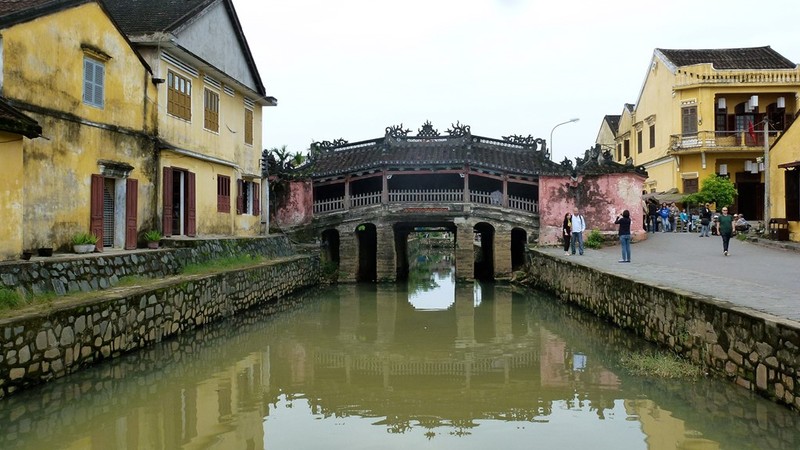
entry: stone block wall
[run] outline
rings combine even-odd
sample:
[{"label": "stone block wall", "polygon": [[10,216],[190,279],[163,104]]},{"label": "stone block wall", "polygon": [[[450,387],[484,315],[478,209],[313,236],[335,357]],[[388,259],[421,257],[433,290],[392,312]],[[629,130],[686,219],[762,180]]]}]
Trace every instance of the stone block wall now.
[{"label": "stone block wall", "polygon": [[178,274],[186,265],[206,263],[210,260],[247,254],[276,258],[295,254],[288,239],[282,235],[264,237],[187,240],[162,240],[163,248],[156,250],[139,250],[104,254],[98,253],[87,255],[63,255],[51,258],[0,263],[0,288],[15,290],[25,295],[52,292],[61,295],[105,289],[116,285],[120,278],[128,276],[139,276],[153,278],[161,278]]},{"label": "stone block wall", "polygon": [[140,349],[198,326],[227,317],[256,305],[271,302],[290,293],[319,283],[319,258],[307,256],[294,256],[248,268],[208,275],[179,276],[141,286],[118,288],[104,292],[102,296],[56,306],[49,311],[0,320],[0,398],[18,390],[75,372],[83,367],[133,350]]},{"label": "stone block wall", "polygon": [[686,358],[705,367],[708,371],[796,410],[800,409],[800,328],[795,322],[733,305],[724,301],[660,286],[652,286],[552,257],[534,250],[530,256],[529,273],[536,287],[550,292],[648,340],[667,347]]}]

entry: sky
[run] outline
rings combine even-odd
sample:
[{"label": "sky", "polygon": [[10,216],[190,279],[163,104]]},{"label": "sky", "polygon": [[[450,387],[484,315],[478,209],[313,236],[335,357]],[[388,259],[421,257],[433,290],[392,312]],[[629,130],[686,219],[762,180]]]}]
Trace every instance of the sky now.
[{"label": "sky", "polygon": [[[775,0],[763,3],[735,0],[674,0],[658,2],[620,0],[598,1],[480,0],[232,0],[268,94],[278,99],[278,107],[263,108],[263,147],[268,149],[286,146],[290,151],[306,153],[312,142],[340,139],[353,142],[384,137],[385,127],[401,124],[415,135],[427,120],[443,135],[455,123],[470,125],[472,134],[498,139],[512,134],[546,139],[556,161],[580,156],[595,143],[604,115],[621,115],[625,103],[636,104],[654,49],[701,49],[769,46],[793,62],[800,62],[800,30],[795,19],[800,10],[796,0]],[[576,117],[579,121],[554,127]]]}]

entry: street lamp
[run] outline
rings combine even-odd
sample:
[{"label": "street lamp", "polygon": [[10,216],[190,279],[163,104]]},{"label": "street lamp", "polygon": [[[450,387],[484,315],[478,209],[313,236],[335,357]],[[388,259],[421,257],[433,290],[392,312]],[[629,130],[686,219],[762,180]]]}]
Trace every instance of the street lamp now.
[{"label": "street lamp", "polygon": [[565,124],[576,122],[580,120],[579,118],[574,118],[567,121],[558,124],[553,127],[550,134],[550,146],[551,160],[555,160],[553,158],[553,131],[558,127]]}]

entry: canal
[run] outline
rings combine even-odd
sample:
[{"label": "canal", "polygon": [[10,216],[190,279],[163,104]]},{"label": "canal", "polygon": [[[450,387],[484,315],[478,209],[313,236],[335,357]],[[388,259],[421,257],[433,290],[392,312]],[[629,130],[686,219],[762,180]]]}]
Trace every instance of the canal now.
[{"label": "canal", "polygon": [[784,449],[800,447],[800,420],[795,413],[727,383],[713,380],[677,381],[634,376],[619,364],[622,353],[653,351],[647,344],[545,294],[501,284],[456,284],[450,254],[436,252],[414,257],[407,285],[346,285],[305,292],[286,312],[267,317],[257,309],[146,349],[0,400],[0,449],[358,449],[389,448],[484,449],[488,448],[595,449]]}]

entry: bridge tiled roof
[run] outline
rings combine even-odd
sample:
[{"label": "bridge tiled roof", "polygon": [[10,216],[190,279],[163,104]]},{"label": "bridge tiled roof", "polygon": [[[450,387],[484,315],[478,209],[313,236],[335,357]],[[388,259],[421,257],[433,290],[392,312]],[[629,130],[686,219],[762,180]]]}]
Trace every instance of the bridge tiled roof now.
[{"label": "bridge tiled roof", "polygon": [[522,144],[477,136],[468,135],[455,137],[391,137],[343,145],[319,152],[313,158],[312,178],[328,177],[372,170],[403,170],[447,168],[459,168],[468,165],[472,168],[507,174],[530,175],[564,175],[570,173],[564,167],[550,160],[546,152],[536,143]]},{"label": "bridge tiled roof", "polygon": [[0,97],[0,131],[10,132],[20,134],[32,139],[33,138],[41,136],[42,129],[37,121],[26,115],[7,102],[6,98]]}]

